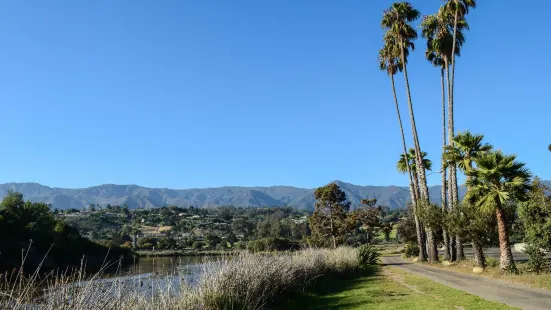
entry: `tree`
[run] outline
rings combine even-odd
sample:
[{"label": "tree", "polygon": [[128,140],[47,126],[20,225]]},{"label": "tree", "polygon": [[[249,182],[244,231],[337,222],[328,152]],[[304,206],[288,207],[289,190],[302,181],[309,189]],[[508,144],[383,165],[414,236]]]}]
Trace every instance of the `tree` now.
[{"label": "tree", "polygon": [[523,223],[525,234],[525,240],[529,248],[529,259],[532,269],[538,273],[542,271],[544,261],[542,258],[546,252],[551,251],[551,197],[549,193],[551,189],[543,184],[539,178],[535,178],[528,194],[528,199],[524,202],[520,204],[519,215]]},{"label": "tree", "polygon": [[407,71],[407,54],[405,50],[414,49],[413,41],[417,38],[418,34],[411,24],[411,23],[419,18],[420,14],[409,2],[399,2],[392,4],[390,8],[384,11],[383,18],[380,25],[386,30],[385,37],[385,43],[394,42],[398,47],[400,54],[402,67],[406,84],[406,92],[408,100],[408,104],[412,129],[412,133],[414,141],[414,146],[416,153],[416,163],[418,167],[418,172],[421,184],[420,191],[422,199],[428,199],[428,187],[426,183],[425,167],[422,162],[421,151],[415,120]]},{"label": "tree", "polygon": [[525,201],[527,192],[530,188],[530,172],[525,168],[525,164],[517,161],[515,155],[505,155],[500,151],[491,151],[481,155],[475,159],[476,168],[465,172],[469,179],[466,185],[470,187],[469,194],[473,197],[473,201],[481,212],[490,212],[495,214],[498,226],[498,230],[500,247],[500,268],[505,271],[516,271],[516,267],[512,255],[509,239],[509,228],[507,224],[506,211],[506,204],[510,201]]},{"label": "tree", "polygon": [[[422,161],[422,154],[414,115],[407,69],[407,62],[405,50],[410,48],[414,48],[413,40],[417,39],[417,33],[411,23],[419,18],[420,14],[409,2],[398,2],[391,5],[391,7],[384,12],[381,26],[386,30],[385,37],[385,41],[395,41],[400,51],[406,88],[410,118],[416,158],[417,171],[420,184],[420,197],[419,201],[422,207],[428,206],[430,202],[425,168]],[[438,256],[435,239],[434,232],[429,229],[427,232],[427,237],[430,248],[430,253],[429,258],[431,262],[438,261]]]},{"label": "tree", "polygon": [[391,241],[390,240],[390,235],[392,232],[393,228],[393,224],[390,222],[386,222],[381,224],[381,229],[384,235],[384,240],[387,242]]},{"label": "tree", "polygon": [[[466,174],[468,184],[469,173],[473,168],[473,163],[476,159],[490,151],[493,147],[488,143],[483,143],[484,135],[473,134],[469,131],[460,132],[451,140],[454,142],[444,148],[443,158],[447,166],[457,166],[460,170]],[[460,238],[457,238],[456,245],[457,259],[464,259],[463,247]],[[475,254],[480,252],[482,256],[482,248],[483,242],[472,238]],[[479,224],[481,219],[469,217],[473,220],[472,226],[475,227]],[[475,234],[471,234],[476,238],[481,239],[476,237],[478,230],[474,229]],[[467,187],[467,195],[468,197],[470,187]],[[467,226],[472,224],[466,223]],[[467,207],[470,204],[466,203]]]},{"label": "tree", "polygon": [[252,234],[255,227],[253,223],[252,223],[248,220],[244,218],[236,218],[232,221],[231,228],[234,234],[238,235],[242,235],[246,239]]},{"label": "tree", "polygon": [[360,229],[366,233],[366,238],[368,243],[370,244],[375,231],[381,227],[383,214],[381,206],[375,206],[378,200],[374,199],[362,199],[360,207],[356,210],[352,212],[353,218],[361,224]]},{"label": "tree", "polygon": [[350,207],[350,203],[346,201],[346,195],[337,184],[332,183],[323,187],[320,187],[315,191],[314,196],[317,201],[315,205],[315,211],[309,219],[309,223],[311,228],[313,237],[318,241],[325,238],[330,237],[332,242],[332,247],[336,248],[338,243],[342,243],[346,234],[351,230],[351,226],[348,216],[348,211]]},{"label": "tree", "polygon": [[[447,144],[446,105],[445,76],[448,76],[448,66],[451,56],[453,35],[451,30],[453,27],[450,22],[449,14],[441,8],[438,13],[424,17],[421,25],[422,29],[422,35],[427,41],[427,48],[425,55],[428,61],[436,67],[440,69],[441,78],[442,102],[442,125],[443,149]],[[441,179],[442,183],[441,196],[441,203],[443,210],[450,210],[453,202],[447,200],[450,199],[447,193],[448,189],[447,174],[447,170],[444,158],[442,155],[441,166]],[[445,229],[443,232],[444,242],[444,260],[450,260],[454,256],[450,250],[450,237]],[[460,47],[464,41],[464,37],[461,29],[468,27],[464,21],[460,23],[459,31],[457,32],[455,53],[459,54]],[[448,80],[448,95],[449,93],[449,78]],[[449,176],[455,176],[452,172]]]},{"label": "tree", "polygon": [[[403,71],[402,54],[399,43],[397,41],[395,36],[389,35],[385,35],[385,43],[383,47],[379,52],[379,66],[382,71],[386,71],[390,78],[399,126],[402,141],[403,153],[405,158],[407,155],[407,147],[403,128],[399,106],[395,87],[394,76],[399,71]],[[414,211],[414,218],[417,236],[417,242],[421,250],[419,252],[419,260],[422,261],[426,260],[426,251],[423,227]],[[411,168],[408,160],[405,163],[405,171],[408,175],[411,200],[416,209],[419,199],[419,191],[414,182]],[[405,61],[407,61],[407,55],[409,55],[409,48],[403,51]]]},{"label": "tree", "polygon": [[[407,166],[409,165],[411,172],[413,180],[414,188],[419,189],[419,180],[417,170],[416,158],[416,154],[415,149],[411,148],[407,154],[407,161],[405,154],[401,154],[398,162],[397,163],[397,170],[402,173],[405,173]],[[421,208],[419,203],[418,203],[414,210],[414,217],[417,218],[426,213],[424,209],[429,208],[429,204],[424,204]],[[426,158],[427,154],[426,152],[422,152],[422,160],[423,164],[427,170],[431,170],[432,166],[432,162]],[[431,240],[431,251],[433,259],[437,254],[437,249],[434,237]],[[424,241],[423,244],[418,244],[420,250],[419,252],[419,256],[426,256],[426,247]],[[434,230],[434,227],[430,228]],[[422,231],[421,234],[425,234]],[[421,253],[425,252],[425,254]]]}]

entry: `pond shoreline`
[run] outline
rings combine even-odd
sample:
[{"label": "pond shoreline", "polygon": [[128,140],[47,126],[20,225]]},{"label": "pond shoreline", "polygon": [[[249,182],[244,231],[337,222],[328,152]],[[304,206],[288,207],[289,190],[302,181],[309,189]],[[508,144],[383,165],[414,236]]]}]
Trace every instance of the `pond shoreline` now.
[{"label": "pond shoreline", "polygon": [[215,256],[234,255],[240,251],[221,251],[217,250],[207,251],[182,250],[167,250],[155,251],[147,250],[143,251],[142,250],[138,251],[135,251],[134,254],[139,257],[170,257],[193,256]]}]

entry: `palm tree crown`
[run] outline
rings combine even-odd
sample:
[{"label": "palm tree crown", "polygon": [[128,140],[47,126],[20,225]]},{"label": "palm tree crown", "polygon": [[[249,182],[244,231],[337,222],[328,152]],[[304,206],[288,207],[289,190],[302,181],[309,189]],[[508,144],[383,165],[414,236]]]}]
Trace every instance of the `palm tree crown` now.
[{"label": "palm tree crown", "polygon": [[456,163],[463,172],[473,169],[472,164],[477,158],[490,151],[493,147],[488,143],[483,143],[484,135],[472,134],[469,130],[462,133],[460,131],[453,139],[453,145],[447,145],[444,149],[444,159],[449,163]]},{"label": "palm tree crown", "polygon": [[[427,39],[427,50],[425,54],[426,58],[435,66],[442,67],[451,60],[451,52],[453,48],[453,35],[454,19],[453,15],[442,7],[436,14],[424,16],[421,24],[422,30],[422,37]],[[460,54],[460,50],[465,41],[465,37],[463,30],[470,29],[467,22],[463,17],[458,21],[456,39],[455,53],[458,57]]]},{"label": "palm tree crown", "polygon": [[[417,171],[416,167],[415,156],[415,150],[414,148],[410,148],[408,153],[407,156],[410,168],[413,173]],[[397,163],[397,170],[402,173],[407,173],[407,167],[405,158],[404,154],[401,154],[400,157],[399,161]],[[427,156],[427,152],[422,152],[421,154],[422,156],[424,165],[426,170],[431,170],[432,166],[432,162],[431,160],[426,158]]]},{"label": "palm tree crown", "polygon": [[412,41],[417,38],[417,31],[409,24],[419,18],[420,12],[414,8],[409,2],[398,2],[393,4],[392,4],[390,8],[384,11],[383,18],[380,25],[387,30],[388,35],[396,38],[398,45],[404,48],[409,47],[414,48]]},{"label": "palm tree crown", "polygon": [[462,18],[467,14],[469,13],[469,9],[472,8],[476,8],[476,1],[474,0],[448,0],[446,4],[444,6],[444,10],[445,10],[451,14],[454,15],[457,10],[458,18],[458,19]]},{"label": "palm tree crown", "polygon": [[[397,43],[397,38],[392,35],[387,33],[383,38],[384,44],[382,48],[380,49],[378,58],[379,62],[379,66],[380,70],[387,72],[389,76],[393,76],[399,71],[401,72],[403,69],[403,64],[401,59],[400,46],[398,42]],[[406,59],[407,64],[407,57],[409,54],[409,49],[405,48],[404,52]]]},{"label": "palm tree crown", "polygon": [[472,196],[476,201],[477,205],[483,209],[490,211],[510,200],[516,200],[523,201],[530,186],[531,173],[525,168],[525,164],[517,161],[515,155],[505,155],[500,151],[489,151],[475,159],[476,169],[472,169],[466,172],[468,177],[467,186],[472,187]]}]

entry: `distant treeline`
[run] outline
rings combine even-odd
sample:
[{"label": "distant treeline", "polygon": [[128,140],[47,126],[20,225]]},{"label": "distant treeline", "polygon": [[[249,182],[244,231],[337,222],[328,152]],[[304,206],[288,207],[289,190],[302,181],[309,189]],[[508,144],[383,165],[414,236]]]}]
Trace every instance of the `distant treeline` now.
[{"label": "distant treeline", "polygon": [[80,268],[82,263],[86,269],[97,271],[104,262],[115,262],[121,258],[128,258],[132,252],[119,247],[109,248],[82,237],[77,229],[56,217],[47,204],[25,201],[21,193],[10,191],[0,204],[0,271],[7,271],[23,267],[24,272],[33,272],[41,265],[41,272],[57,268],[63,269],[72,267]]}]

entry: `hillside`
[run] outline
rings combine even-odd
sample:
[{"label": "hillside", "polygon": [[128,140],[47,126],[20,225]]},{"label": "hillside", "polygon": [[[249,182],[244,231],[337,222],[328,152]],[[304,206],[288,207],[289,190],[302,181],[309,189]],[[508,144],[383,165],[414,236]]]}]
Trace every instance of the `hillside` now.
[{"label": "hillside", "polygon": [[[307,189],[288,186],[254,187],[228,187],[178,190],[162,188],[150,188],[133,185],[114,185],[110,184],[78,189],[53,188],[35,183],[7,183],[0,185],[0,196],[3,197],[9,189],[23,193],[26,199],[51,204],[53,208],[64,209],[72,208],[81,209],[91,204],[108,205],[128,205],[130,209],[141,208],[149,208],[169,205],[202,207],[227,205],[251,207],[264,206],[290,206],[300,209],[313,209],[315,201],[313,195],[314,189]],[[409,189],[405,187],[391,186],[361,186],[339,181],[335,181],[346,192],[347,196],[353,207],[357,206],[362,198],[377,198],[380,204],[389,206],[393,209],[404,207],[409,198]],[[440,199],[440,186],[430,186],[431,200],[438,203]],[[546,184],[551,185],[551,181],[545,181]],[[464,191],[461,187],[460,194],[462,195]]]}]

